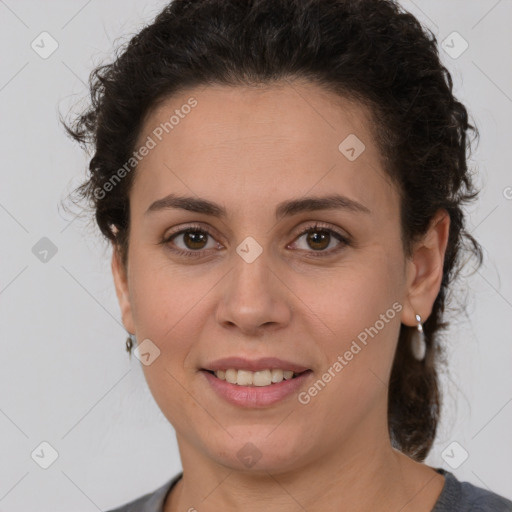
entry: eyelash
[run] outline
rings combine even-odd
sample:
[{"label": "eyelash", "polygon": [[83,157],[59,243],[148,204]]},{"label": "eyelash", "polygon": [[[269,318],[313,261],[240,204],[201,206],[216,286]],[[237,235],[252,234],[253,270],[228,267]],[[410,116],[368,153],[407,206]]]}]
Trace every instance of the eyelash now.
[{"label": "eyelash", "polygon": [[[322,225],[318,223],[313,223],[303,229],[296,237],[294,241],[311,232],[326,232],[334,236],[337,240],[341,242],[341,247],[338,246],[334,249],[328,251],[322,250],[316,251],[312,250],[313,258],[320,258],[330,256],[339,252],[346,246],[352,245],[351,244],[348,238],[339,232],[331,228]],[[214,238],[212,234],[206,229],[198,225],[191,225],[164,238],[160,243],[164,245],[169,244],[172,240],[178,236],[188,232],[192,232],[202,234]],[[205,250],[202,249],[194,251],[172,248],[170,249],[179,256],[192,257],[202,257]]]}]

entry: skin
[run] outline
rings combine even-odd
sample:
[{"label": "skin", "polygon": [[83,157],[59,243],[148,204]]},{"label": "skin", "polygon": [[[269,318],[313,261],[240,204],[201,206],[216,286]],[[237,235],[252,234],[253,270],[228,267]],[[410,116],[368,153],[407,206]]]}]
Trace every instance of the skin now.
[{"label": "skin", "polygon": [[[192,96],[199,104],[138,164],[130,196],[130,236],[127,268],[122,266],[118,252],[113,250],[112,269],[124,325],[140,342],[148,337],[162,351],[152,364],[143,367],[147,383],[158,405],[175,429],[185,475],[165,501],[165,512],[234,510],[265,511],[271,510],[430,511],[441,492],[445,479],[431,468],[414,461],[392,448],[387,429],[387,396],[389,377],[401,323],[415,327],[415,312],[427,320],[440,287],[450,216],[439,210],[424,238],[416,244],[411,259],[404,255],[401,239],[398,191],[384,172],[382,159],[371,132],[371,116],[363,106],[338,97],[310,83],[284,82],[261,88],[214,86],[190,89],[168,99],[147,116],[139,137],[140,144]],[[233,354],[251,359],[270,355],[300,363],[314,371],[302,391],[319,378],[347,349],[360,332],[374,324],[397,301],[403,308],[308,405],[299,404],[296,394],[264,409],[242,409],[223,400],[213,391],[199,371],[209,361]],[[277,203],[306,196],[320,197],[337,192],[364,205],[370,213],[341,210],[308,211],[275,221],[274,211]],[[203,197],[227,208],[226,219],[173,208],[144,215],[151,203],[171,193]],[[308,244],[308,237],[299,233],[314,220],[349,237],[347,245],[333,237],[322,245]],[[181,235],[164,245],[159,241],[192,222],[213,233],[200,246]],[[367,148],[355,161],[349,161],[337,147],[350,134],[356,134]],[[236,247],[249,235],[259,243],[263,253],[250,264],[237,254]],[[252,468],[244,467],[236,453],[250,441],[262,456]],[[200,257],[183,257],[172,252],[172,247],[203,252]],[[329,256],[314,258],[319,246]]]}]

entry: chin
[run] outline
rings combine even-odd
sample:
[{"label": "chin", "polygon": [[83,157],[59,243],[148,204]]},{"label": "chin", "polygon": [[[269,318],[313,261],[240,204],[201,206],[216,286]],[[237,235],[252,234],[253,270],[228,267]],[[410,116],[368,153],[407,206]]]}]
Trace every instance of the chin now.
[{"label": "chin", "polygon": [[225,467],[238,471],[246,471],[256,474],[278,474],[297,469],[301,462],[305,464],[308,456],[310,437],[297,435],[293,436],[290,432],[284,429],[279,435],[275,429],[276,425],[271,428],[259,428],[256,434],[253,427],[249,428],[237,427],[228,429],[233,438],[228,435],[223,437],[223,441],[218,443],[215,448],[208,447],[209,456]]}]

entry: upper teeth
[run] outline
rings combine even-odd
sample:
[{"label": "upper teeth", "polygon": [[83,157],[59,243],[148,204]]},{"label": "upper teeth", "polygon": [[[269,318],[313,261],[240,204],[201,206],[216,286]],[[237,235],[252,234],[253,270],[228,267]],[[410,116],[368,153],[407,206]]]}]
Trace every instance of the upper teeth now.
[{"label": "upper teeth", "polygon": [[268,369],[254,372],[245,370],[228,369],[226,370],[219,370],[214,372],[215,376],[221,380],[225,380],[230,383],[245,386],[267,386],[273,383],[278,383],[285,379],[287,380],[292,378],[294,374],[292,370],[272,369],[273,370]]}]

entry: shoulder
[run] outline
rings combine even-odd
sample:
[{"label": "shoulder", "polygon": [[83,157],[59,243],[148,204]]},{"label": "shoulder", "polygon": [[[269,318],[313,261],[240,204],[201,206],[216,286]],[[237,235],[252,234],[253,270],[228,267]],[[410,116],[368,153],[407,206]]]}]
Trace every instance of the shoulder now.
[{"label": "shoulder", "polygon": [[163,512],[163,506],[165,499],[173,487],[181,477],[183,473],[180,473],[169,480],[159,488],[121,506],[116,508],[105,512]]},{"label": "shoulder", "polygon": [[474,485],[468,482],[461,482],[451,473],[442,469],[437,468],[436,470],[445,476],[445,485],[432,512],[512,512],[512,501],[509,500],[493,492]]}]

